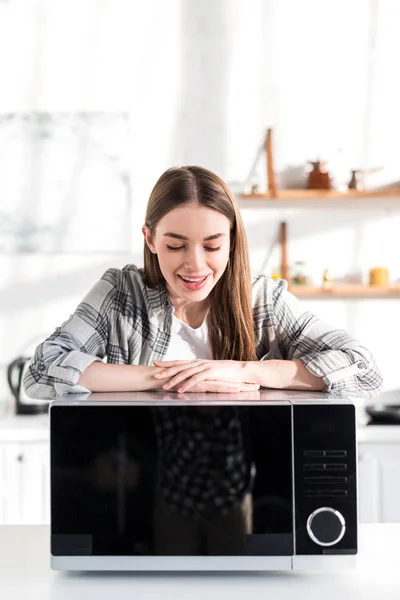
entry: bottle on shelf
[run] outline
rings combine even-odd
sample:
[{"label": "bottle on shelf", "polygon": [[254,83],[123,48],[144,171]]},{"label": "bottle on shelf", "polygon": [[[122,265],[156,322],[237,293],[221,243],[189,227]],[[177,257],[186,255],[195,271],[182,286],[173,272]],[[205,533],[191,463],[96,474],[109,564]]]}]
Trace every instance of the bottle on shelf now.
[{"label": "bottle on shelf", "polygon": [[329,270],[327,269],[326,268],[323,272],[322,285],[323,288],[327,289],[332,288],[333,282],[331,274]]},{"label": "bottle on shelf", "polygon": [[291,279],[291,283],[294,285],[307,285],[310,283],[310,279],[307,270],[306,264],[304,260],[299,260],[294,263]]},{"label": "bottle on shelf", "polygon": [[351,170],[351,179],[349,180],[348,187],[349,190],[357,190],[361,191],[364,189],[363,180],[363,171],[359,169],[353,169],[355,170]]}]

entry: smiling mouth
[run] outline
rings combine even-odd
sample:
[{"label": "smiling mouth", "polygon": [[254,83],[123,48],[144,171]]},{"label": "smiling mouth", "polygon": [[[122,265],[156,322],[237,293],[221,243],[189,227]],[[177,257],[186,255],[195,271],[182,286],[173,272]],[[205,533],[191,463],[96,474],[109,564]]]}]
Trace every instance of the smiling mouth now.
[{"label": "smiling mouth", "polygon": [[188,283],[199,284],[205,281],[209,275],[199,278],[186,277],[178,274],[179,277],[184,281]]}]

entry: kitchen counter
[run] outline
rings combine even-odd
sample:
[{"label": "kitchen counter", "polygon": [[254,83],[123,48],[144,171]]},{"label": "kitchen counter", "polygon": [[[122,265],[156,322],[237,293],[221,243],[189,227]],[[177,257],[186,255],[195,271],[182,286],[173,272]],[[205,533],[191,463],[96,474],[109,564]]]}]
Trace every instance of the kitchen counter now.
[{"label": "kitchen counter", "polygon": [[27,415],[16,415],[9,412],[0,416],[0,442],[18,441],[22,440],[27,442],[32,441],[36,442],[49,441],[49,414]]},{"label": "kitchen counter", "polygon": [[371,600],[380,597],[384,600],[398,600],[400,596],[399,558],[400,554],[400,524],[364,524],[360,526],[358,564],[354,570],[337,572],[310,572],[220,573],[154,573],[108,572],[64,573],[51,571],[49,564],[49,526],[0,526],[0,596],[6,600],[25,600],[30,597],[46,600],[87,600],[93,598],[104,600],[113,597],[122,600],[136,598],[150,600],[154,598],[175,599],[225,598],[232,600],[276,598],[292,600],[294,596],[311,600],[329,599],[353,600],[360,598]]}]

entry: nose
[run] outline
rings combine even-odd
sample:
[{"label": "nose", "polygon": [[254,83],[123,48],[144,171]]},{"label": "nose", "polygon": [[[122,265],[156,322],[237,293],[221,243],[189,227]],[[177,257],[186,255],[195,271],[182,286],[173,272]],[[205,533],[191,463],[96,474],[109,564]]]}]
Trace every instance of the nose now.
[{"label": "nose", "polygon": [[200,273],[205,265],[205,261],[204,250],[201,248],[197,248],[195,247],[187,251],[185,258],[185,267],[189,270],[195,273]]}]

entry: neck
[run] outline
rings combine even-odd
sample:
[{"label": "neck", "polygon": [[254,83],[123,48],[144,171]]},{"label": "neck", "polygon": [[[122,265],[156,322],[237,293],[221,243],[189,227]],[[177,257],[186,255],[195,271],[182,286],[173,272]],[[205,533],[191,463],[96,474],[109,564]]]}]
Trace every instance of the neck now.
[{"label": "neck", "polygon": [[170,300],[174,306],[174,314],[177,318],[186,323],[193,328],[197,328],[201,326],[209,308],[209,300],[207,297],[204,301],[198,302],[192,302],[186,301],[168,294]]}]

